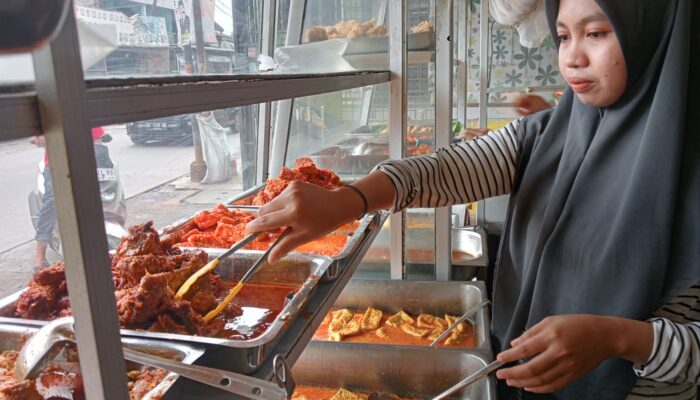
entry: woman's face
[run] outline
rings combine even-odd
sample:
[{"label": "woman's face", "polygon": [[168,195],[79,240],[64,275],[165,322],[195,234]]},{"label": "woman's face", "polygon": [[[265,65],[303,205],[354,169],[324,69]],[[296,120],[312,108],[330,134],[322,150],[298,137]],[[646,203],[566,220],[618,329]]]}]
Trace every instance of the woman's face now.
[{"label": "woman's face", "polygon": [[608,107],[619,99],[626,89],[627,73],[623,54],[616,36],[608,19],[594,0],[561,0],[557,21],[557,34],[560,42],[559,51],[559,64],[560,70],[569,85],[584,104],[595,107]]}]

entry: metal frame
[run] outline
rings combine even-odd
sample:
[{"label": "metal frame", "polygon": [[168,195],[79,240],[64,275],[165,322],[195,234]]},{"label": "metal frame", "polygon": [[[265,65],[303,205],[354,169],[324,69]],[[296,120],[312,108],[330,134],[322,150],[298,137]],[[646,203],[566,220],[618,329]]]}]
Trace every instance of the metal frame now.
[{"label": "metal frame", "polygon": [[[451,146],[452,138],[453,60],[453,46],[452,42],[453,34],[453,6],[454,0],[435,0],[435,7],[436,44],[435,69],[442,72],[436,76],[435,100],[436,104],[435,119],[436,123],[435,136],[436,149]],[[436,280],[447,281],[451,280],[452,271],[451,264],[451,206],[435,208],[435,274]]]},{"label": "metal frame", "polygon": [[463,123],[465,128],[467,123],[467,110],[468,106],[467,102],[468,94],[468,67],[467,63],[468,59],[467,55],[468,49],[467,21],[468,15],[468,4],[469,0],[457,0],[457,42],[458,46],[457,53],[457,81],[456,85],[457,107],[457,119]]},{"label": "metal frame", "polygon": [[[393,159],[405,158],[406,152],[405,136],[407,125],[406,121],[408,101],[407,96],[407,43],[406,34],[407,8],[407,0],[389,0],[389,9],[391,24],[389,34],[389,58],[391,77],[391,83],[389,104],[390,116],[389,124],[390,130],[390,141],[389,156]],[[391,279],[406,279],[405,229],[406,215],[405,210],[391,215],[390,220],[391,227],[390,272]]]},{"label": "metal frame", "polygon": [[[343,73],[294,75],[204,76],[169,78],[102,80],[90,80],[80,84],[86,86],[87,116],[91,126],[107,125],[217,109],[255,104],[263,102],[325,93],[388,82],[391,74],[386,71],[363,71]],[[0,95],[0,120],[10,121],[10,129],[0,130],[0,140],[8,140],[35,135],[39,130],[37,100],[34,91],[20,94]]]},{"label": "metal frame", "polygon": [[66,274],[71,304],[75,317],[75,325],[79,353],[85,355],[80,361],[87,399],[128,399],[125,372],[107,244],[104,232],[102,204],[97,179],[96,164],[87,116],[87,105],[75,17],[70,11],[60,34],[50,45],[36,52],[33,56],[39,112],[45,136],[55,196],[56,209],[66,264]]},{"label": "metal frame", "polygon": [[[272,102],[266,102],[259,105],[258,112],[258,127],[257,160],[256,185],[266,181],[269,174],[270,152],[271,122],[272,106]],[[263,12],[261,46],[261,54],[269,57],[273,56],[275,41],[277,6],[277,0],[263,0]]]},{"label": "metal frame", "polygon": [[[373,98],[374,94],[374,87],[370,86],[365,89],[362,95],[363,95],[361,114],[360,121],[360,126],[364,126],[368,125],[369,121],[369,116],[371,108]],[[387,0],[380,0],[379,7],[376,22],[378,25],[385,24],[386,20],[387,10]]]},{"label": "metal frame", "polygon": [[[270,176],[277,177],[281,168],[285,165],[292,116],[292,112],[294,105],[293,97],[302,97],[310,94],[302,94],[295,96],[289,96],[287,100],[281,101],[277,103],[274,133],[270,165]],[[290,0],[290,9],[285,43],[287,46],[296,45],[301,43],[307,0]],[[309,83],[306,84],[312,87],[317,83]]]},{"label": "metal frame", "polygon": [[[480,40],[480,61],[479,65],[480,75],[479,98],[479,124],[480,128],[487,128],[488,120],[488,67],[487,62],[490,39],[488,26],[489,6],[489,1],[482,1],[480,7],[480,32],[479,36]],[[486,218],[486,203],[484,199],[477,203],[477,224],[480,225],[484,223]]]}]

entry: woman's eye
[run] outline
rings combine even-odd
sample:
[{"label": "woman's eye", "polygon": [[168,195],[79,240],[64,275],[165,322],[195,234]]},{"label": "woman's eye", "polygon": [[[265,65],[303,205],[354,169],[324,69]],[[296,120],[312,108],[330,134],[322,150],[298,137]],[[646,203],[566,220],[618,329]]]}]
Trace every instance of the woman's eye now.
[{"label": "woman's eye", "polygon": [[557,39],[560,43],[563,42],[568,41],[569,37],[569,35],[563,34],[559,35],[558,35]]},{"label": "woman's eye", "polygon": [[597,39],[601,39],[605,37],[608,33],[609,32],[589,32],[588,35],[590,38]]}]

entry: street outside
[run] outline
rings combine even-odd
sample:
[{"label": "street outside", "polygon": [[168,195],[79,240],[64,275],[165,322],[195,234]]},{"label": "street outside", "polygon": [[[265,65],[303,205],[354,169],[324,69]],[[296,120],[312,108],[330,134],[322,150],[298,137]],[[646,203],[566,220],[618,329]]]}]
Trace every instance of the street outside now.
[{"label": "street outside", "polygon": [[[123,125],[118,125],[104,128],[114,138],[108,145],[111,159],[118,164],[120,177],[127,199],[127,226],[153,220],[157,229],[232,196],[241,190],[240,176],[236,175],[231,181],[221,184],[205,185],[189,182],[189,165],[194,159],[193,146],[161,145],[136,146],[132,144]],[[0,239],[0,298],[23,288],[31,277],[34,266],[34,229],[31,222],[27,200],[28,194],[37,187],[38,164],[43,159],[44,149],[30,143],[29,139],[0,143],[0,187],[5,188],[0,194],[0,217],[3,222],[3,234]],[[238,134],[231,134],[229,140],[235,159],[240,158]],[[49,250],[47,255],[50,262],[60,261],[59,255]]]}]

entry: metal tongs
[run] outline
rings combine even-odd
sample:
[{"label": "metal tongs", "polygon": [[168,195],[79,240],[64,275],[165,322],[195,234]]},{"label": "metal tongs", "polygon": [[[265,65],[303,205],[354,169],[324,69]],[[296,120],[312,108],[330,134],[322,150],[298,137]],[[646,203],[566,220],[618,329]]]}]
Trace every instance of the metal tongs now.
[{"label": "metal tongs", "polygon": [[[226,296],[216,308],[208,313],[203,318],[204,322],[208,323],[225,309],[226,307],[240,291],[244,286],[260,268],[267,258],[269,254],[289,231],[289,229],[285,229],[278,237],[275,241],[247,271],[239,281],[229,292]],[[229,254],[233,253],[233,247],[223,254],[229,253]],[[260,233],[255,233],[248,236],[246,239],[252,236],[256,236]],[[223,255],[217,258],[218,259],[223,258]],[[234,247],[239,244],[237,243]]]},{"label": "metal tongs", "polygon": [[479,311],[483,307],[491,302],[488,300],[483,300],[469,309],[458,319],[453,323],[441,334],[428,346],[431,347],[436,347],[438,343],[448,336],[449,334],[463,322]]},{"label": "metal tongs", "polygon": [[203,267],[201,268],[188,278],[180,287],[176,293],[175,297],[180,298],[184,296],[194,284],[200,278],[210,271],[214,270],[216,266],[220,263],[220,261],[228,257],[242,248],[257,238],[262,232],[259,232],[248,235],[234,244],[224,253],[209,262]]},{"label": "metal tongs", "polygon": [[[259,400],[282,400],[291,397],[294,390],[294,384],[289,367],[281,355],[276,356],[273,363],[277,384],[239,374],[207,367],[191,365],[141,352],[123,348],[124,358],[130,361],[170,371],[192,380],[252,399]],[[16,361],[15,372],[17,379],[30,379],[37,376],[68,343],[75,343],[75,336],[72,316],[52,321],[37,331],[34,335],[29,338],[22,348]]]},{"label": "metal tongs", "polygon": [[496,360],[487,365],[483,367],[460,382],[433,398],[433,400],[442,400],[448,398],[455,393],[461,390],[487,376],[492,372],[498,369],[504,365],[504,363],[500,361]]}]

